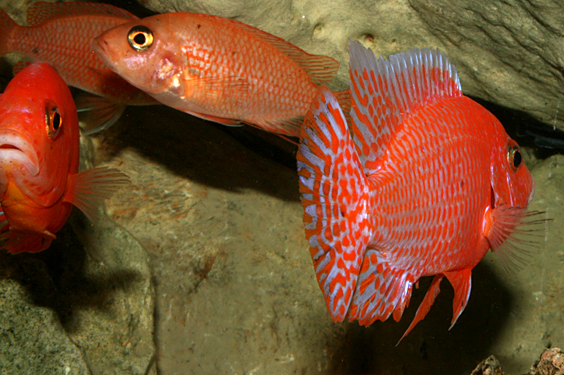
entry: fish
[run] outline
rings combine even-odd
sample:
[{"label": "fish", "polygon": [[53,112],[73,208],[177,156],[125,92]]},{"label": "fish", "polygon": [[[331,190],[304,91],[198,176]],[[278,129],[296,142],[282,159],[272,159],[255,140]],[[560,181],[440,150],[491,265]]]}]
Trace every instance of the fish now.
[{"label": "fish", "polygon": [[13,254],[24,252],[37,252],[47,249],[69,217],[73,204],[92,220],[96,218],[98,205],[121,187],[130,184],[128,176],[116,169],[103,167],[78,172],[79,160],[79,128],[77,111],[69,88],[54,68],[44,62],[35,62],[21,70],[9,83],[0,98],[0,247]]},{"label": "fish", "polygon": [[467,305],[470,295],[472,270],[490,249],[509,270],[521,267],[519,261],[535,242],[539,212],[526,210],[534,194],[534,181],[525,164],[519,145],[510,138],[497,118],[483,107],[463,94],[455,66],[439,50],[415,49],[382,59],[356,41],[349,42],[350,61],[351,123],[347,122],[336,98],[327,87],[321,86],[304,119],[297,156],[300,195],[304,212],[303,221],[316,276],[331,318],[337,322],[347,319],[366,326],[378,320],[385,321],[391,316],[398,322],[410,300],[413,286],[423,277],[435,276],[413,319],[400,341],[425,317],[439,292],[441,280],[446,277],[454,289],[452,328]]},{"label": "fish", "polygon": [[92,40],[104,31],[120,24],[137,19],[134,15],[122,9],[107,4],[78,2],[70,2],[50,3],[41,1],[33,4],[27,9],[27,27],[16,24],[4,10],[0,10],[0,57],[9,53],[22,54],[26,58],[14,66],[14,75],[32,61],[48,61],[59,73],[68,85],[83,90],[93,95],[81,95],[76,99],[80,112],[90,112],[86,118],[88,123],[84,134],[90,134],[107,128],[115,123],[128,105],[143,105],[158,104],[155,100],[128,83],[104,64],[92,50]]},{"label": "fish", "polygon": [[[238,21],[212,15],[179,12],[161,14],[122,24],[104,32],[94,40],[93,49],[108,66],[127,81],[145,92],[161,103],[200,118],[229,126],[247,124],[281,135],[298,137],[304,116],[317,91],[318,84],[331,81],[339,68],[339,62],[327,56],[312,55],[284,40],[261,30]],[[336,93],[345,108],[350,101],[348,90]]]}]

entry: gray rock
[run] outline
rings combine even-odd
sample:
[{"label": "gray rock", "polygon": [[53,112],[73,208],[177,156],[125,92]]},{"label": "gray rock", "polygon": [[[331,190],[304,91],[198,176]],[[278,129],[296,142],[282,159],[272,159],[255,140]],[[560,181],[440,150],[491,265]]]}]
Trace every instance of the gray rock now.
[{"label": "gray rock", "polygon": [[[140,374],[155,374],[153,333],[153,293],[150,274],[145,252],[131,235],[102,216],[96,224],[84,223],[85,218],[78,213],[71,217],[79,231],[87,230],[83,235],[84,249],[69,225],[64,227],[50,248],[41,253],[13,255],[1,252],[0,268],[0,374],[102,374],[115,373]],[[94,255],[95,260],[87,254],[84,248]]]}]

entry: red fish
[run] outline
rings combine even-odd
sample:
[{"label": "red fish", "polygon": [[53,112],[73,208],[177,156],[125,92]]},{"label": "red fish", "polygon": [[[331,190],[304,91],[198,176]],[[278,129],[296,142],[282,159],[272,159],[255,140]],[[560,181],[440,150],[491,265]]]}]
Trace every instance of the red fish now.
[{"label": "red fish", "polygon": [[350,42],[351,117],[350,130],[334,95],[322,86],[305,119],[297,158],[306,234],[318,281],[331,316],[336,321],[357,319],[363,326],[392,316],[398,322],[409,302],[413,286],[421,277],[436,275],[405,336],[426,315],[438,294],[440,281],[446,276],[455,291],[452,326],[467,305],[471,287],[471,271],[490,248],[495,254],[507,255],[526,246],[516,235],[534,213],[525,211],[534,193],[533,179],[522,159],[519,147],[507,134],[499,121],[483,107],[463,95],[455,68],[441,52],[424,49],[402,53],[377,61],[373,53],[356,42]]},{"label": "red fish", "polygon": [[78,173],[79,153],[79,133],[77,112],[69,89],[63,80],[48,63],[33,63],[17,74],[0,97],[0,203],[2,212],[0,216],[0,247],[12,253],[41,251],[48,247],[69,216],[73,204],[91,218],[96,215],[97,205],[102,199],[110,196],[121,186],[129,181],[126,175],[114,169],[106,168],[97,168]]},{"label": "red fish", "polygon": [[[80,107],[94,112],[88,119],[96,119],[89,126],[88,134],[103,129],[115,123],[127,105],[137,105],[156,104],[156,101],[128,83],[107,67],[92,51],[91,41],[104,31],[121,24],[138,18],[124,10],[107,4],[75,2],[52,3],[36,2],[27,9],[27,22],[30,27],[23,27],[16,24],[4,11],[0,9],[0,56],[10,53],[23,54],[28,60],[49,62],[59,73],[68,85],[75,87],[96,95],[81,100]],[[28,64],[24,63],[16,65],[14,74]]]},{"label": "red fish", "polygon": [[[106,64],[130,83],[164,104],[198,117],[225,125],[250,124],[271,132],[297,137],[305,114],[316,94],[317,84],[330,81],[338,70],[339,63],[330,57],[309,54],[282,39],[237,21],[209,15],[186,13],[166,13],[123,24],[105,32],[95,40],[94,49]],[[337,94],[345,106],[348,99],[348,90]]]}]

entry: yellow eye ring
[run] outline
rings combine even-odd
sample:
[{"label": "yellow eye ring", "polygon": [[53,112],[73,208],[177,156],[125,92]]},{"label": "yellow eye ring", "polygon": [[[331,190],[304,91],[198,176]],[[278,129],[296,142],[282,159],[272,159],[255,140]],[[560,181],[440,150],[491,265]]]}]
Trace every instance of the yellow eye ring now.
[{"label": "yellow eye ring", "polygon": [[522,156],[519,147],[515,141],[511,140],[508,146],[507,157],[507,159],[510,165],[515,172],[518,169],[522,162]]},{"label": "yellow eye ring", "polygon": [[128,43],[134,50],[138,52],[142,52],[148,49],[153,45],[154,39],[152,31],[147,27],[142,25],[138,25],[133,27],[128,34]]},{"label": "yellow eye ring", "polygon": [[59,134],[63,124],[63,120],[61,115],[57,107],[52,104],[48,104],[46,108],[45,117],[46,125],[46,129],[49,139],[54,140]]}]

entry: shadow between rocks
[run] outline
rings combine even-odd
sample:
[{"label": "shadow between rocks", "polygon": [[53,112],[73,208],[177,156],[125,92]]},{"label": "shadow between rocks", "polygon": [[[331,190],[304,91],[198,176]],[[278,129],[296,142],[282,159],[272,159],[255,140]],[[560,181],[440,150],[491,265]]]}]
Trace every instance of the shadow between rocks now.
[{"label": "shadow between rocks", "polygon": [[126,290],[141,277],[137,274],[127,270],[120,270],[107,273],[99,272],[94,275],[86,273],[86,262],[92,262],[68,222],[57,235],[57,240],[45,251],[38,253],[24,253],[13,255],[4,251],[0,251],[0,279],[11,278],[26,288],[31,303],[37,306],[49,308],[56,313],[64,329],[69,333],[74,333],[76,312],[80,310],[98,310],[111,314],[112,310],[113,295],[120,290]]},{"label": "shadow between rocks", "polygon": [[232,191],[255,190],[286,201],[299,201],[295,154],[298,147],[276,135],[246,125],[241,127],[229,127],[201,120],[182,112],[160,105],[139,107],[128,107],[119,122],[109,129],[93,136],[99,140],[102,147],[102,160],[110,158],[125,149],[131,148],[137,151],[142,157],[146,157],[180,176],[210,187]]}]

